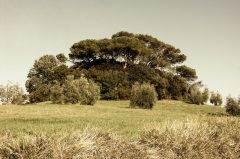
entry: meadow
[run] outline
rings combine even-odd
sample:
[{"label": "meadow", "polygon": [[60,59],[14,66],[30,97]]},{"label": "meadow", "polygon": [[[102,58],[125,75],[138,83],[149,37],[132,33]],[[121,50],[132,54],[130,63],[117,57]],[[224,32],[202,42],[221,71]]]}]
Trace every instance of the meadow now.
[{"label": "meadow", "polygon": [[86,127],[91,128],[91,127],[100,129],[100,130],[113,132],[120,135],[128,137],[133,137],[146,127],[156,124],[162,124],[168,122],[170,123],[187,119],[199,118],[199,120],[209,120],[209,118],[217,118],[211,114],[226,116],[225,111],[223,108],[211,106],[200,106],[187,104],[179,101],[166,101],[159,101],[155,107],[151,110],[129,108],[129,101],[100,101],[94,106],[86,106],[77,104],[75,105],[59,105],[48,103],[48,102],[36,104],[17,106],[0,106],[0,133],[3,134],[7,132],[10,132],[14,134],[35,132],[48,133],[60,133],[60,134],[78,131],[83,131]]},{"label": "meadow", "polygon": [[240,118],[228,116],[225,112],[225,109],[220,107],[203,105],[201,106],[183,103],[185,102],[164,100],[158,102],[152,110],[136,109],[129,108],[129,101],[98,101],[96,105],[92,106],[77,105],[60,105],[52,104],[48,102],[36,104],[17,106],[0,106],[0,158],[102,158],[240,158]]}]

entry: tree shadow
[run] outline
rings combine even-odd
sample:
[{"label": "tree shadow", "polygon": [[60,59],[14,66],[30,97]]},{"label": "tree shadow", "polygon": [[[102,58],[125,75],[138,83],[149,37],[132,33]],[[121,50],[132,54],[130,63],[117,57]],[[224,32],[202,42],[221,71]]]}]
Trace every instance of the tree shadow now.
[{"label": "tree shadow", "polygon": [[134,110],[153,110],[151,109],[143,108],[139,107],[135,107],[125,106],[120,106],[119,108],[129,109]]},{"label": "tree shadow", "polygon": [[208,115],[212,116],[223,117],[226,116],[224,117],[231,116],[225,113],[219,113],[221,112],[217,113],[208,113]]}]

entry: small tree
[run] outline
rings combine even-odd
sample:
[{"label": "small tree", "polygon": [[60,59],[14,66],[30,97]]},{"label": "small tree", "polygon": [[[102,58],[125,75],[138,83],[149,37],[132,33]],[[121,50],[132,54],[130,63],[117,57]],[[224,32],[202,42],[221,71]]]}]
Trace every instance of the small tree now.
[{"label": "small tree", "polygon": [[226,112],[230,114],[231,115],[240,115],[240,108],[239,101],[238,101],[235,99],[231,97],[227,97],[226,110]]},{"label": "small tree", "polygon": [[9,82],[5,85],[0,85],[0,98],[2,102],[9,104],[22,104],[25,99],[24,97],[24,93],[23,89],[18,85],[20,84],[14,84],[11,82]]},{"label": "small tree", "polygon": [[209,98],[209,92],[207,88],[205,88],[202,92],[201,89],[202,85],[201,82],[197,82],[197,83],[192,84],[190,88],[189,89],[188,101],[193,104],[197,104],[198,105],[203,104],[207,102]]},{"label": "small tree", "polygon": [[157,100],[157,94],[155,89],[154,86],[147,83],[139,84],[140,83],[135,83],[132,87],[130,99],[130,107],[138,107],[146,109],[152,109],[155,104]]},{"label": "small tree", "polygon": [[217,92],[218,93],[212,92],[211,95],[210,99],[210,103],[215,104],[213,105],[218,106],[222,105],[222,96]]}]

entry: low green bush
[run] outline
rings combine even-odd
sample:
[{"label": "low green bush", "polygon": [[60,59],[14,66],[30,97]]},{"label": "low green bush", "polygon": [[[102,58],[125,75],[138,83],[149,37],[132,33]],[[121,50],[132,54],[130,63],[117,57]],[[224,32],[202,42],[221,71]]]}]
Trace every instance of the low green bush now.
[{"label": "low green bush", "polygon": [[195,104],[199,105],[204,104],[208,101],[209,97],[209,92],[207,88],[206,88],[202,91],[201,92],[201,87],[202,87],[200,83],[196,83],[192,85],[189,89],[188,98],[188,102],[192,103],[190,104]]},{"label": "low green bush", "polygon": [[146,109],[152,109],[155,104],[157,100],[157,94],[155,89],[154,86],[147,83],[139,84],[140,83],[135,83],[132,87],[130,99],[130,107],[138,107]]},{"label": "low green bush", "polygon": [[222,105],[222,96],[217,92],[218,93],[212,92],[211,95],[210,99],[210,103],[215,104],[213,105],[218,106]]},{"label": "low green bush", "polygon": [[74,104],[78,103],[88,105],[94,105],[96,102],[100,97],[100,87],[95,83],[91,80],[89,80],[83,76],[78,79],[74,79],[74,77],[73,76],[69,76],[63,85],[63,86],[57,85],[59,84],[54,85],[51,89],[51,101],[54,103],[59,103],[57,104],[63,103],[67,103]]}]

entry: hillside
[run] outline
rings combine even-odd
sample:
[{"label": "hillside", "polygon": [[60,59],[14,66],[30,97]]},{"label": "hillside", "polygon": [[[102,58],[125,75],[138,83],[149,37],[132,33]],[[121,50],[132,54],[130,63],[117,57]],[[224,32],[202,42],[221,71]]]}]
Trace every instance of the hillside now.
[{"label": "hillside", "polygon": [[226,109],[212,106],[202,106],[192,105],[177,101],[159,101],[153,110],[135,109],[128,108],[129,101],[98,101],[95,106],[70,105],[56,105],[45,102],[33,105],[21,106],[0,106],[0,158],[14,158],[18,159],[27,158],[51,159],[68,158],[74,158],[83,159],[87,158],[94,159],[116,158],[123,159],[130,159],[135,158],[144,159],[169,158],[173,159],[178,158],[194,158],[198,159],[207,158],[240,158],[240,138],[239,134],[240,124],[240,118],[228,116],[224,113]]},{"label": "hillside", "polygon": [[0,133],[3,134],[6,132],[17,133],[35,132],[48,133],[66,133],[83,130],[87,127],[92,127],[130,137],[135,136],[146,127],[151,126],[154,124],[162,124],[168,122],[182,121],[188,119],[209,120],[209,118],[222,118],[221,115],[225,118],[226,114],[224,109],[219,107],[191,105],[178,101],[170,101],[164,100],[158,102],[156,106],[151,110],[133,109],[129,108],[129,101],[100,101],[94,106],[70,105],[57,105],[48,103],[48,102],[23,106],[0,106]]}]

